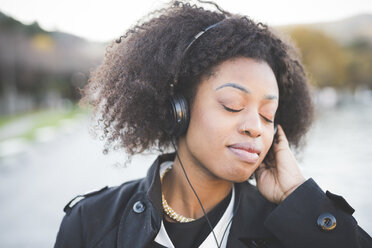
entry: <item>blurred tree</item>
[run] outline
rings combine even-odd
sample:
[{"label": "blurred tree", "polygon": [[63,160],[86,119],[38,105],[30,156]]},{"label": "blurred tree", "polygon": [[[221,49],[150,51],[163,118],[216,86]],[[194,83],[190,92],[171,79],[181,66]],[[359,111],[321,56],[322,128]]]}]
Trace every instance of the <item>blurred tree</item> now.
[{"label": "blurred tree", "polygon": [[44,52],[52,52],[55,47],[55,43],[53,39],[50,35],[46,34],[38,33],[39,34],[35,34],[31,39],[31,44],[33,48],[39,51]]},{"label": "blurred tree", "polygon": [[336,88],[345,87],[347,82],[347,57],[343,49],[335,40],[321,32],[304,27],[298,26],[287,31],[301,52],[303,61],[305,67],[309,74],[311,83],[315,86],[321,88],[329,86]]},{"label": "blurred tree", "polygon": [[353,41],[347,48],[348,62],[347,67],[347,71],[348,81],[350,86],[353,91],[359,87],[372,89],[372,42],[366,39],[359,38]]},{"label": "blurred tree", "polygon": [[83,87],[87,80],[86,76],[91,68],[97,66],[101,61],[103,56],[105,44],[97,43],[93,43],[76,36],[60,32],[49,32],[42,29],[37,22],[26,25],[0,12],[0,115],[5,114],[13,114],[28,111],[33,109],[60,106],[67,99],[74,101],[79,99],[80,95],[77,88]]}]

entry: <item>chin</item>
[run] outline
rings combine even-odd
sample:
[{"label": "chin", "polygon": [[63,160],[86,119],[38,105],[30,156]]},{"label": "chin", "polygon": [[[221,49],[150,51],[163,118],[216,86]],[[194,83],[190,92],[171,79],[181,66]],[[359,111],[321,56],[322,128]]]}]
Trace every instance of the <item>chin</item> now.
[{"label": "chin", "polygon": [[242,183],[248,181],[249,177],[246,177],[248,178],[234,180],[231,182],[236,183]]},{"label": "chin", "polygon": [[234,171],[233,176],[232,174],[229,181],[236,183],[241,183],[247,181],[251,176],[254,172],[254,170],[250,169],[249,171],[246,169],[242,170],[238,170]]}]

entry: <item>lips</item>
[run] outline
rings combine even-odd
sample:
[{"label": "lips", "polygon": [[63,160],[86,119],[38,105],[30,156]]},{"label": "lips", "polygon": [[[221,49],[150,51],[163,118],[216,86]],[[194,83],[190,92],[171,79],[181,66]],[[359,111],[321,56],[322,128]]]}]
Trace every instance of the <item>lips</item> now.
[{"label": "lips", "polygon": [[257,163],[259,156],[261,152],[259,148],[254,144],[252,143],[246,142],[244,143],[239,143],[231,145],[228,146],[228,149],[234,154],[238,157],[245,162],[250,163]]}]

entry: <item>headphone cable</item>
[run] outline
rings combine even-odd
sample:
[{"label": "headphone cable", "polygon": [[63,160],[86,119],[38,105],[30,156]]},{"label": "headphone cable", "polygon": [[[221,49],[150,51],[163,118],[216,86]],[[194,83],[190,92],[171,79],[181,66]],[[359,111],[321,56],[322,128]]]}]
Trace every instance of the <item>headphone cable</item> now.
[{"label": "headphone cable", "polygon": [[179,157],[177,148],[176,147],[173,141],[173,139],[171,139],[172,144],[176,152],[176,154],[177,158],[180,163],[182,169],[187,181],[196,197],[202,209],[204,216],[205,217],[208,224],[210,228],[216,243],[218,248],[220,248],[220,247],[219,243],[215,234],[211,223],[201,202],[201,201],[196,192],[189,179],[182,163]]}]

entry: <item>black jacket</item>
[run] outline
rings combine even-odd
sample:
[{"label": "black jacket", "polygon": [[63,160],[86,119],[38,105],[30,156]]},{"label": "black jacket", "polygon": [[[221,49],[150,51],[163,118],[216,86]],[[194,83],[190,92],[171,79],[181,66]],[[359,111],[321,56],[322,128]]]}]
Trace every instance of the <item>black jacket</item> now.
[{"label": "black jacket", "polygon": [[[294,248],[328,248],[332,247],[345,248],[372,248],[372,238],[358,226],[352,215],[354,211],[342,197],[328,192],[324,193],[312,179],[308,179],[279,205],[275,205],[264,198],[255,187],[248,182],[241,183],[235,185],[237,201],[236,210],[228,238],[227,247]],[[71,201],[64,209],[66,213],[57,236],[55,247],[119,248],[146,247],[163,247],[153,242],[159,230],[162,218],[161,189],[159,174],[159,165],[165,161],[174,161],[174,153],[159,156],[149,170],[147,176],[143,179],[127,182],[119,186],[110,188],[106,187],[100,190],[80,197],[85,198],[75,204]]]}]

